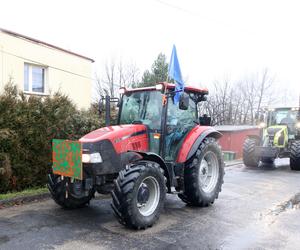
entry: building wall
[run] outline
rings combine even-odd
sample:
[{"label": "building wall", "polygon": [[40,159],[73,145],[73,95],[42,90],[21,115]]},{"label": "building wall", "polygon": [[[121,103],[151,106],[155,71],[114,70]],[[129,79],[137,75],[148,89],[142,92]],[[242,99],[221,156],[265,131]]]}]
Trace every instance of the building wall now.
[{"label": "building wall", "polygon": [[235,152],[236,156],[235,158],[238,159],[242,158],[243,144],[248,135],[259,135],[259,129],[257,128],[252,128],[254,129],[241,130],[223,131],[219,130],[223,135],[219,140],[219,144],[220,144],[223,151],[231,151]]},{"label": "building wall", "polygon": [[13,81],[17,85],[20,90],[23,90],[24,74],[24,63],[27,63],[46,67],[46,94],[52,93],[59,90],[70,97],[79,108],[88,108],[91,102],[92,86],[92,62],[89,60],[40,44],[21,38],[6,34],[0,31],[0,91],[3,90],[4,85],[8,82],[11,76]]}]

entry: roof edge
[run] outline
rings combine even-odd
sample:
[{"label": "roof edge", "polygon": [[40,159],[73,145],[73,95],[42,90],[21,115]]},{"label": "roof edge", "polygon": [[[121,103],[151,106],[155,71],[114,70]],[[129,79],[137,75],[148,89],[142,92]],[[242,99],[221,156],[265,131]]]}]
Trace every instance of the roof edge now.
[{"label": "roof edge", "polygon": [[72,55],[88,60],[92,62],[92,63],[96,61],[95,60],[90,58],[73,52],[62,48],[42,41],[34,38],[17,33],[12,31],[1,28],[0,27],[0,32],[7,33],[5,34],[11,35],[16,37],[25,39],[35,43],[39,44],[52,48],[59,50]]},{"label": "roof edge", "polygon": [[[155,83],[155,85],[146,87],[130,88],[125,88],[127,92],[134,92],[143,91],[152,90],[156,90],[156,85],[158,84],[162,84],[168,89],[173,89],[175,88],[175,84],[166,82],[157,82],[159,83]],[[199,88],[191,86],[185,86],[184,88],[189,91],[192,92],[196,92],[205,95],[209,94],[209,92],[207,88]]]}]

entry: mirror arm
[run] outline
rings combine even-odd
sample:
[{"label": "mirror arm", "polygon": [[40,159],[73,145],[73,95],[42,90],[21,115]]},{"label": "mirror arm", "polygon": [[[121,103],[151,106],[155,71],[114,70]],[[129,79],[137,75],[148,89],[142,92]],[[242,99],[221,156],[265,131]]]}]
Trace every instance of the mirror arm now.
[{"label": "mirror arm", "polygon": [[166,93],[167,98],[168,97],[174,95],[179,92],[183,92],[183,90],[178,90],[176,91],[175,89],[174,91]]}]

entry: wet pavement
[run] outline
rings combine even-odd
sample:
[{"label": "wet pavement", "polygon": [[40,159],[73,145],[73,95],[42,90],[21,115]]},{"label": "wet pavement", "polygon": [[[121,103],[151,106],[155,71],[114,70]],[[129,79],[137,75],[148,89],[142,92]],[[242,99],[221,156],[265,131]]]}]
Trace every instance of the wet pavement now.
[{"label": "wet pavement", "polygon": [[265,165],[255,169],[246,168],[241,164],[226,168],[225,182],[219,198],[213,206],[202,208],[188,207],[174,195],[168,195],[164,210],[158,222],[151,228],[141,231],[127,230],[116,221],[110,208],[110,199],[93,200],[89,206],[78,210],[66,211],[57,206],[52,200],[48,200],[0,210],[0,249],[74,249],[197,249],[300,249],[300,172],[290,171],[287,160],[280,160],[275,167]]}]

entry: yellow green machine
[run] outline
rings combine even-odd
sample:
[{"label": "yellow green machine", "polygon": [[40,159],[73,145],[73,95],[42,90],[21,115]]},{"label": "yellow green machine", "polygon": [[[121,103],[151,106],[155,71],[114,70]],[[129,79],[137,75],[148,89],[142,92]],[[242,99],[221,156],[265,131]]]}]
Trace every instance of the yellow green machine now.
[{"label": "yellow green machine", "polygon": [[265,163],[273,163],[276,158],[283,158],[287,157],[290,158],[290,166],[292,170],[300,170],[300,107],[279,107],[281,108],[270,109],[262,111],[259,118],[259,126],[261,130],[260,136],[248,136],[244,143],[243,150],[243,162],[248,167],[258,167],[260,162]]}]

